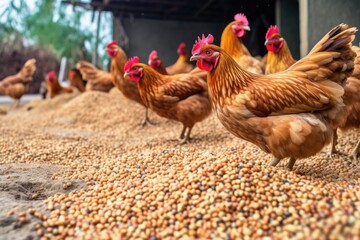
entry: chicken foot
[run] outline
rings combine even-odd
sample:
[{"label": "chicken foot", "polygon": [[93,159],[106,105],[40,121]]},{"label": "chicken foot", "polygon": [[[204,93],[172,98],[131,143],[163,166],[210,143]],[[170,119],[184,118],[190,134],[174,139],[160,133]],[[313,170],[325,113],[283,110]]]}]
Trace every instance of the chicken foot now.
[{"label": "chicken foot", "polygon": [[352,153],[352,156],[354,160],[357,160],[357,156],[359,155],[360,151],[360,140],[359,140],[354,149]]},{"label": "chicken foot", "polygon": [[[327,154],[327,156],[334,160],[334,159],[333,155],[336,154],[347,156],[349,156],[349,154],[339,151],[336,148],[338,137],[337,133],[337,129],[335,129],[333,133],[333,137],[330,150],[329,151]],[[360,150],[357,150],[357,148],[360,148],[356,146],[352,154],[353,158],[356,151],[358,151],[359,152]],[[357,159],[356,157],[355,159]]]},{"label": "chicken foot", "polygon": [[[188,128],[185,126],[183,126],[183,129],[180,136],[180,144],[184,144],[189,142],[190,140],[190,134],[193,127],[188,127]],[[187,128],[188,130],[185,137],[184,137],[186,130]]]},{"label": "chicken foot", "polygon": [[18,99],[14,99],[13,103],[11,107],[11,109],[15,109],[19,106],[20,102],[20,100]]},{"label": "chicken foot", "polygon": [[[287,167],[291,172],[292,170],[292,169],[296,161],[296,159],[292,158],[290,158],[289,162],[288,162]],[[270,161],[270,166],[275,166],[279,163],[281,159],[274,157],[273,158],[271,162]]]},{"label": "chicken foot", "polygon": [[333,157],[333,154],[339,152],[336,149],[337,141],[338,137],[337,134],[337,130],[336,128],[333,132],[333,136],[330,150],[328,153],[328,155],[331,159],[335,159]]},{"label": "chicken foot", "polygon": [[287,167],[291,172],[296,161],[296,159],[292,158],[290,158],[289,162],[288,162]]},{"label": "chicken foot", "polygon": [[148,117],[148,108],[146,108],[144,121],[143,121],[142,125],[143,127],[149,124],[150,125],[154,125],[154,123],[152,123]]},{"label": "chicken foot", "polygon": [[336,128],[333,132],[333,137],[330,150],[329,151],[327,154],[327,156],[331,158],[333,161],[334,159],[333,154],[346,155],[348,154],[341,152],[336,149],[336,146],[338,142],[337,140],[338,140],[337,130]]}]

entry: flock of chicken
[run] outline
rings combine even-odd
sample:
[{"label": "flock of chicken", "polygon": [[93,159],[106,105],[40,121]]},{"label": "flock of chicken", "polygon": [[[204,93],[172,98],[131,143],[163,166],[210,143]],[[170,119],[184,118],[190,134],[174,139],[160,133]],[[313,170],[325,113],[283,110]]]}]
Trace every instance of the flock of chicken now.
[{"label": "flock of chicken", "polygon": [[[55,72],[50,72],[47,76],[48,94],[50,98],[65,92],[71,92],[75,87],[80,91],[90,90],[109,91],[114,85],[128,98],[144,106],[146,110],[143,124],[151,123],[147,114],[149,108],[160,116],[180,122],[184,125],[180,135],[180,143],[187,143],[190,139],[190,134],[195,123],[202,121],[214,111],[225,128],[238,137],[253,143],[266,152],[273,154],[272,166],[276,166],[283,158],[290,158],[287,166],[291,171],[297,159],[309,157],[319,152],[325,145],[332,143],[330,155],[336,152],[337,128],[344,130],[360,127],[360,48],[352,45],[357,29],[342,23],[329,31],[313,48],[308,55],[298,61],[294,60],[285,40],[276,26],[270,26],[265,37],[265,45],[269,53],[263,58],[253,58],[240,39],[250,30],[248,20],[244,14],[235,14],[235,19],[225,27],[222,34],[220,47],[212,44],[214,40],[213,35],[199,37],[195,42],[190,60],[198,63],[195,68],[190,64],[185,44],[181,43],[178,49],[179,58],[173,66],[165,67],[156,51],[151,51],[147,64],[141,63],[138,57],[128,59],[125,52],[114,41],[108,44],[106,50],[112,60],[110,72],[102,71],[85,61],[80,61],[75,68],[70,70],[68,77],[72,87],[64,87],[59,84]],[[11,79],[0,83],[0,93],[6,93],[5,83],[11,81],[17,84],[30,78],[34,70],[34,60],[31,60],[32,68],[25,64],[24,69],[17,76],[17,80]],[[360,151],[360,140],[351,155],[356,159]]]}]

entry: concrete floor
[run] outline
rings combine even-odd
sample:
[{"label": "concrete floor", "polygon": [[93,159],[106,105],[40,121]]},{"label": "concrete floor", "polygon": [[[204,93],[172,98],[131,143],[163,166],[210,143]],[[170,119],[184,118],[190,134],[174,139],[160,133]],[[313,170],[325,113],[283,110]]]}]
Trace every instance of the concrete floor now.
[{"label": "concrete floor", "polygon": [[[37,99],[41,99],[41,95],[39,94],[27,94],[21,97],[20,104],[23,105],[23,104],[31,101]],[[0,105],[10,105],[12,104],[14,100],[13,99],[9,97],[4,95],[0,95]]]}]

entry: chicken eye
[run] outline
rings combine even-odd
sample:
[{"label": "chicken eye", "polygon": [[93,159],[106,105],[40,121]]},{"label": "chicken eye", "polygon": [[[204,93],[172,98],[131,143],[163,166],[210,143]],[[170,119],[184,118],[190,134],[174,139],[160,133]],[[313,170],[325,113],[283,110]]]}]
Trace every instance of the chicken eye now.
[{"label": "chicken eye", "polygon": [[206,50],[205,54],[206,52],[206,55],[210,55],[211,53],[211,51],[210,50]]}]

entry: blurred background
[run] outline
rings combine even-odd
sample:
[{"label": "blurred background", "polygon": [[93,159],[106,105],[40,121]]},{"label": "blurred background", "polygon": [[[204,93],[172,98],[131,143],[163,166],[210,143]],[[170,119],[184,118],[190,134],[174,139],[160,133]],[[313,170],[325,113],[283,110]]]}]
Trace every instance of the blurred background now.
[{"label": "blurred background", "polygon": [[[155,48],[167,66],[177,60],[176,50],[180,42],[185,42],[190,50],[197,35],[211,33],[215,38],[215,43],[219,44],[221,34],[225,26],[232,21],[236,13],[244,13],[248,18],[251,30],[243,39],[245,44],[254,56],[258,55],[262,56],[267,52],[264,46],[265,34],[269,25],[278,24],[281,33],[286,39],[295,58],[303,57],[320,38],[334,26],[342,22],[360,28],[360,6],[358,0],[318,0],[314,1],[306,0],[186,0],[179,1],[167,0],[2,0],[0,4],[0,79],[17,72],[28,58],[37,58],[37,70],[29,88],[29,93],[38,93],[41,82],[48,71],[54,70],[59,72],[61,63],[68,69],[75,66],[78,60],[86,60],[105,70],[109,70],[109,60],[104,49],[107,43],[113,39],[125,50],[128,56],[138,55],[142,61],[146,62],[148,55]],[[358,45],[359,39],[358,35],[354,43]],[[59,80],[66,80],[63,76]]]}]

